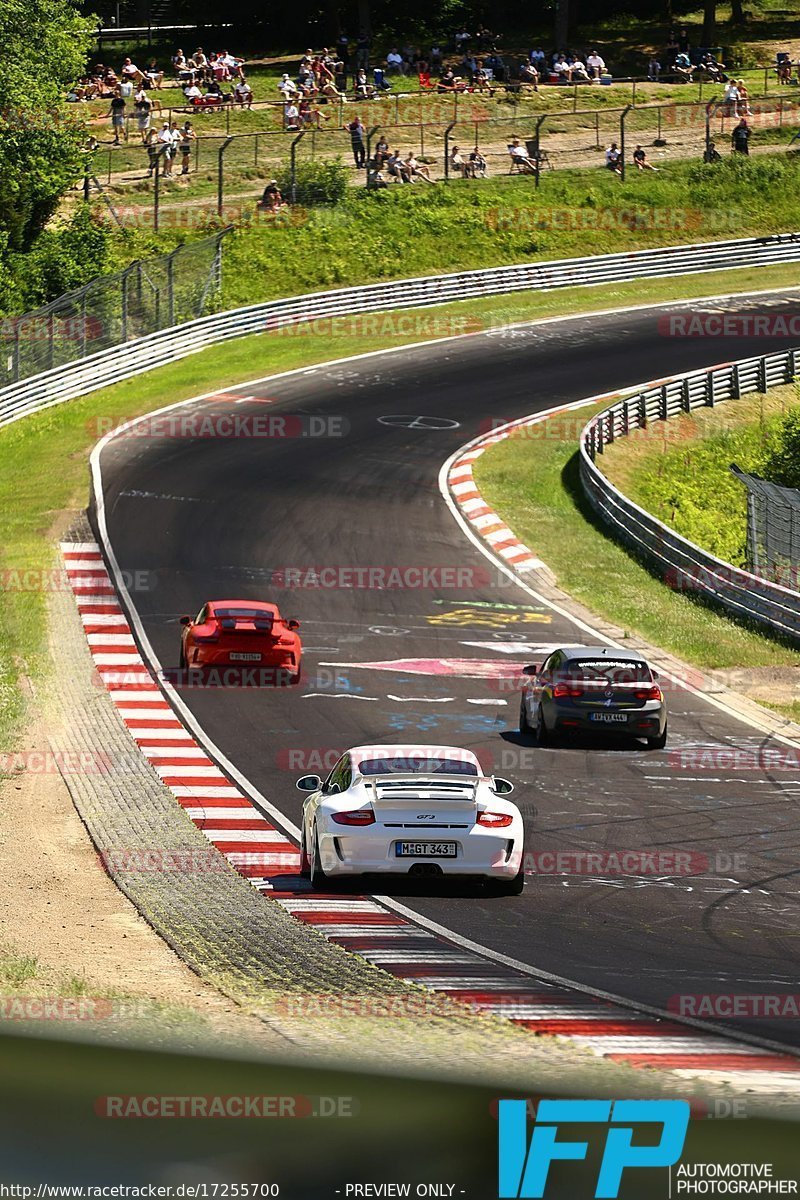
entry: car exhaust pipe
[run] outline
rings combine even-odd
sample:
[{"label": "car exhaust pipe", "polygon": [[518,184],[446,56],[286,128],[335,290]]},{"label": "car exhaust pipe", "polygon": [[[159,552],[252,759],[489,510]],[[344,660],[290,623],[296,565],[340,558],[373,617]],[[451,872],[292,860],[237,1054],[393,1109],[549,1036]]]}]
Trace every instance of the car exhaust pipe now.
[{"label": "car exhaust pipe", "polygon": [[410,876],[421,877],[433,877],[442,876],[443,873],[440,865],[433,863],[415,863],[410,868],[408,872]]}]

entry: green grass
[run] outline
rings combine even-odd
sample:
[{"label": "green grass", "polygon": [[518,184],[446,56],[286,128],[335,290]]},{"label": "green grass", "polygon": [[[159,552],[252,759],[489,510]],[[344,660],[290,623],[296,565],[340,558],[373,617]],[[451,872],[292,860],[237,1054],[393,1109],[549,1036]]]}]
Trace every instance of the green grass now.
[{"label": "green grass", "polygon": [[[13,571],[48,572],[57,562],[53,531],[55,524],[87,503],[87,454],[102,432],[101,419],[112,424],[184,398],[298,366],[416,340],[529,319],[668,299],[702,296],[721,286],[730,291],[787,286],[796,283],[796,269],[792,265],[768,270],[750,268],[718,275],[634,282],[596,289],[584,288],[467,301],[416,313],[413,328],[392,336],[395,317],[402,322],[409,314],[377,319],[376,333],[368,333],[357,319],[355,332],[344,322],[341,329],[282,336],[258,335],[214,348],[18,422],[0,432],[0,451],[4,468],[0,476],[0,568]],[[25,718],[26,700],[19,681],[22,675],[41,681],[48,673],[46,594],[42,589],[20,590],[6,585],[0,616],[0,748],[11,748]]]},{"label": "green grass", "polygon": [[746,491],[729,470],[732,462],[744,470],[763,474],[764,459],[774,443],[783,417],[798,398],[796,386],[786,386],[762,395],[750,395],[724,403],[713,410],[702,410],[639,430],[609,447],[603,458],[603,470],[613,483],[635,502],[694,543],[735,566],[746,566]]},{"label": "green grass", "polygon": [[[799,653],[719,614],[685,596],[672,591],[627,552],[605,530],[586,503],[579,480],[574,414],[550,418],[535,439],[521,437],[500,442],[485,452],[475,464],[475,478],[488,504],[506,520],[517,536],[552,568],[560,586],[592,611],[698,667],[706,669],[748,666],[794,665]],[[582,423],[607,406],[606,402],[579,412]]]}]

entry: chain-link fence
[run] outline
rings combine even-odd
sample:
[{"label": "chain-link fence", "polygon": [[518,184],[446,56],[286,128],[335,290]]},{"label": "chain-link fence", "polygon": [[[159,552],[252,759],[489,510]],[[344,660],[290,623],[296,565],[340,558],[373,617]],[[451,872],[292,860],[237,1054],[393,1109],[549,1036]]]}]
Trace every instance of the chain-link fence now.
[{"label": "chain-link fence", "polygon": [[800,569],[800,491],[768,482],[756,475],[746,473],[731,464],[731,471],[747,490],[747,568],[754,574],[797,590],[798,573]]},{"label": "chain-link fence", "polygon": [[230,230],[224,229],[207,238],[183,245],[167,255],[148,260],[137,260],[115,275],[103,276],[31,313],[0,318],[0,387],[50,369],[70,363],[123,342],[187,321],[213,310],[221,281],[222,240]]}]

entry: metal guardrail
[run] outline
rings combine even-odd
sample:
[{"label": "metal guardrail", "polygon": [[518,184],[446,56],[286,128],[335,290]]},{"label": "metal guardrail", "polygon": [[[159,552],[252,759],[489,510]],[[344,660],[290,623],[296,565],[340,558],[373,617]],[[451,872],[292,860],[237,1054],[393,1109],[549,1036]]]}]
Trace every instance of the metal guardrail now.
[{"label": "metal guardrail", "polygon": [[800,261],[800,232],[761,238],[668,247],[625,253],[524,264],[374,284],[286,298],[210,315],[145,336],[0,389],[0,427],[33,413],[237,337],[331,317],[432,305],[524,290],[545,290],[562,287],[593,286],[632,280]]},{"label": "metal guardrail", "polygon": [[661,572],[668,586],[715,602],[737,617],[753,620],[784,636],[800,642],[800,594],[719,559],[684,538],[630,500],[609,482],[597,464],[605,446],[636,429],[752,392],[765,392],[770,388],[793,381],[800,373],[800,348],[756,358],[745,359],[707,371],[698,371],[658,383],[620,400],[593,418],[582,430],[580,441],[580,475],[584,493],[595,511],[625,545]]}]

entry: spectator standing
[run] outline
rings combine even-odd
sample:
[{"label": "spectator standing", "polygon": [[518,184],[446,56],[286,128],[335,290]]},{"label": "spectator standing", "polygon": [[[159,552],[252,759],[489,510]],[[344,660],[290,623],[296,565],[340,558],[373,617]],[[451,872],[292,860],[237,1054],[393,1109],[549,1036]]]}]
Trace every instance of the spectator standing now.
[{"label": "spectator standing", "polygon": [[134,103],[137,121],[137,128],[143,144],[146,144],[151,121],[152,105],[149,97],[141,86],[134,97]]},{"label": "spectator standing", "polygon": [[168,122],[164,122],[161,130],[158,136],[159,146],[159,151],[161,155],[163,164],[162,169],[162,175],[166,177],[172,177],[172,162],[174,147],[174,143],[170,126]]},{"label": "spectator standing", "polygon": [[196,135],[190,121],[186,120],[179,132],[178,147],[181,157],[181,175],[185,175],[189,174],[191,162],[192,146],[192,142],[196,140]]},{"label": "spectator standing", "polygon": [[111,117],[112,127],[114,138],[114,145],[120,145],[120,132],[122,135],[123,140],[127,142],[128,138],[126,124],[126,104],[125,99],[121,94],[118,86],[114,94],[111,99],[109,111],[106,115]]},{"label": "spectator standing", "polygon": [[347,124],[346,128],[350,135],[353,157],[356,168],[363,168],[366,162],[365,133],[365,128],[359,116],[355,116],[353,120]]},{"label": "spectator standing", "polygon": [[370,38],[365,31],[361,31],[357,40],[356,59],[356,67],[366,71],[369,64]]},{"label": "spectator standing", "polygon": [[653,82],[658,82],[661,68],[661,64],[655,56],[651,56],[648,63],[648,81]]},{"label": "spectator standing", "polygon": [[751,132],[749,127],[745,118],[741,118],[738,125],[735,126],[731,134],[732,148],[733,152],[749,156],[749,141]]}]

